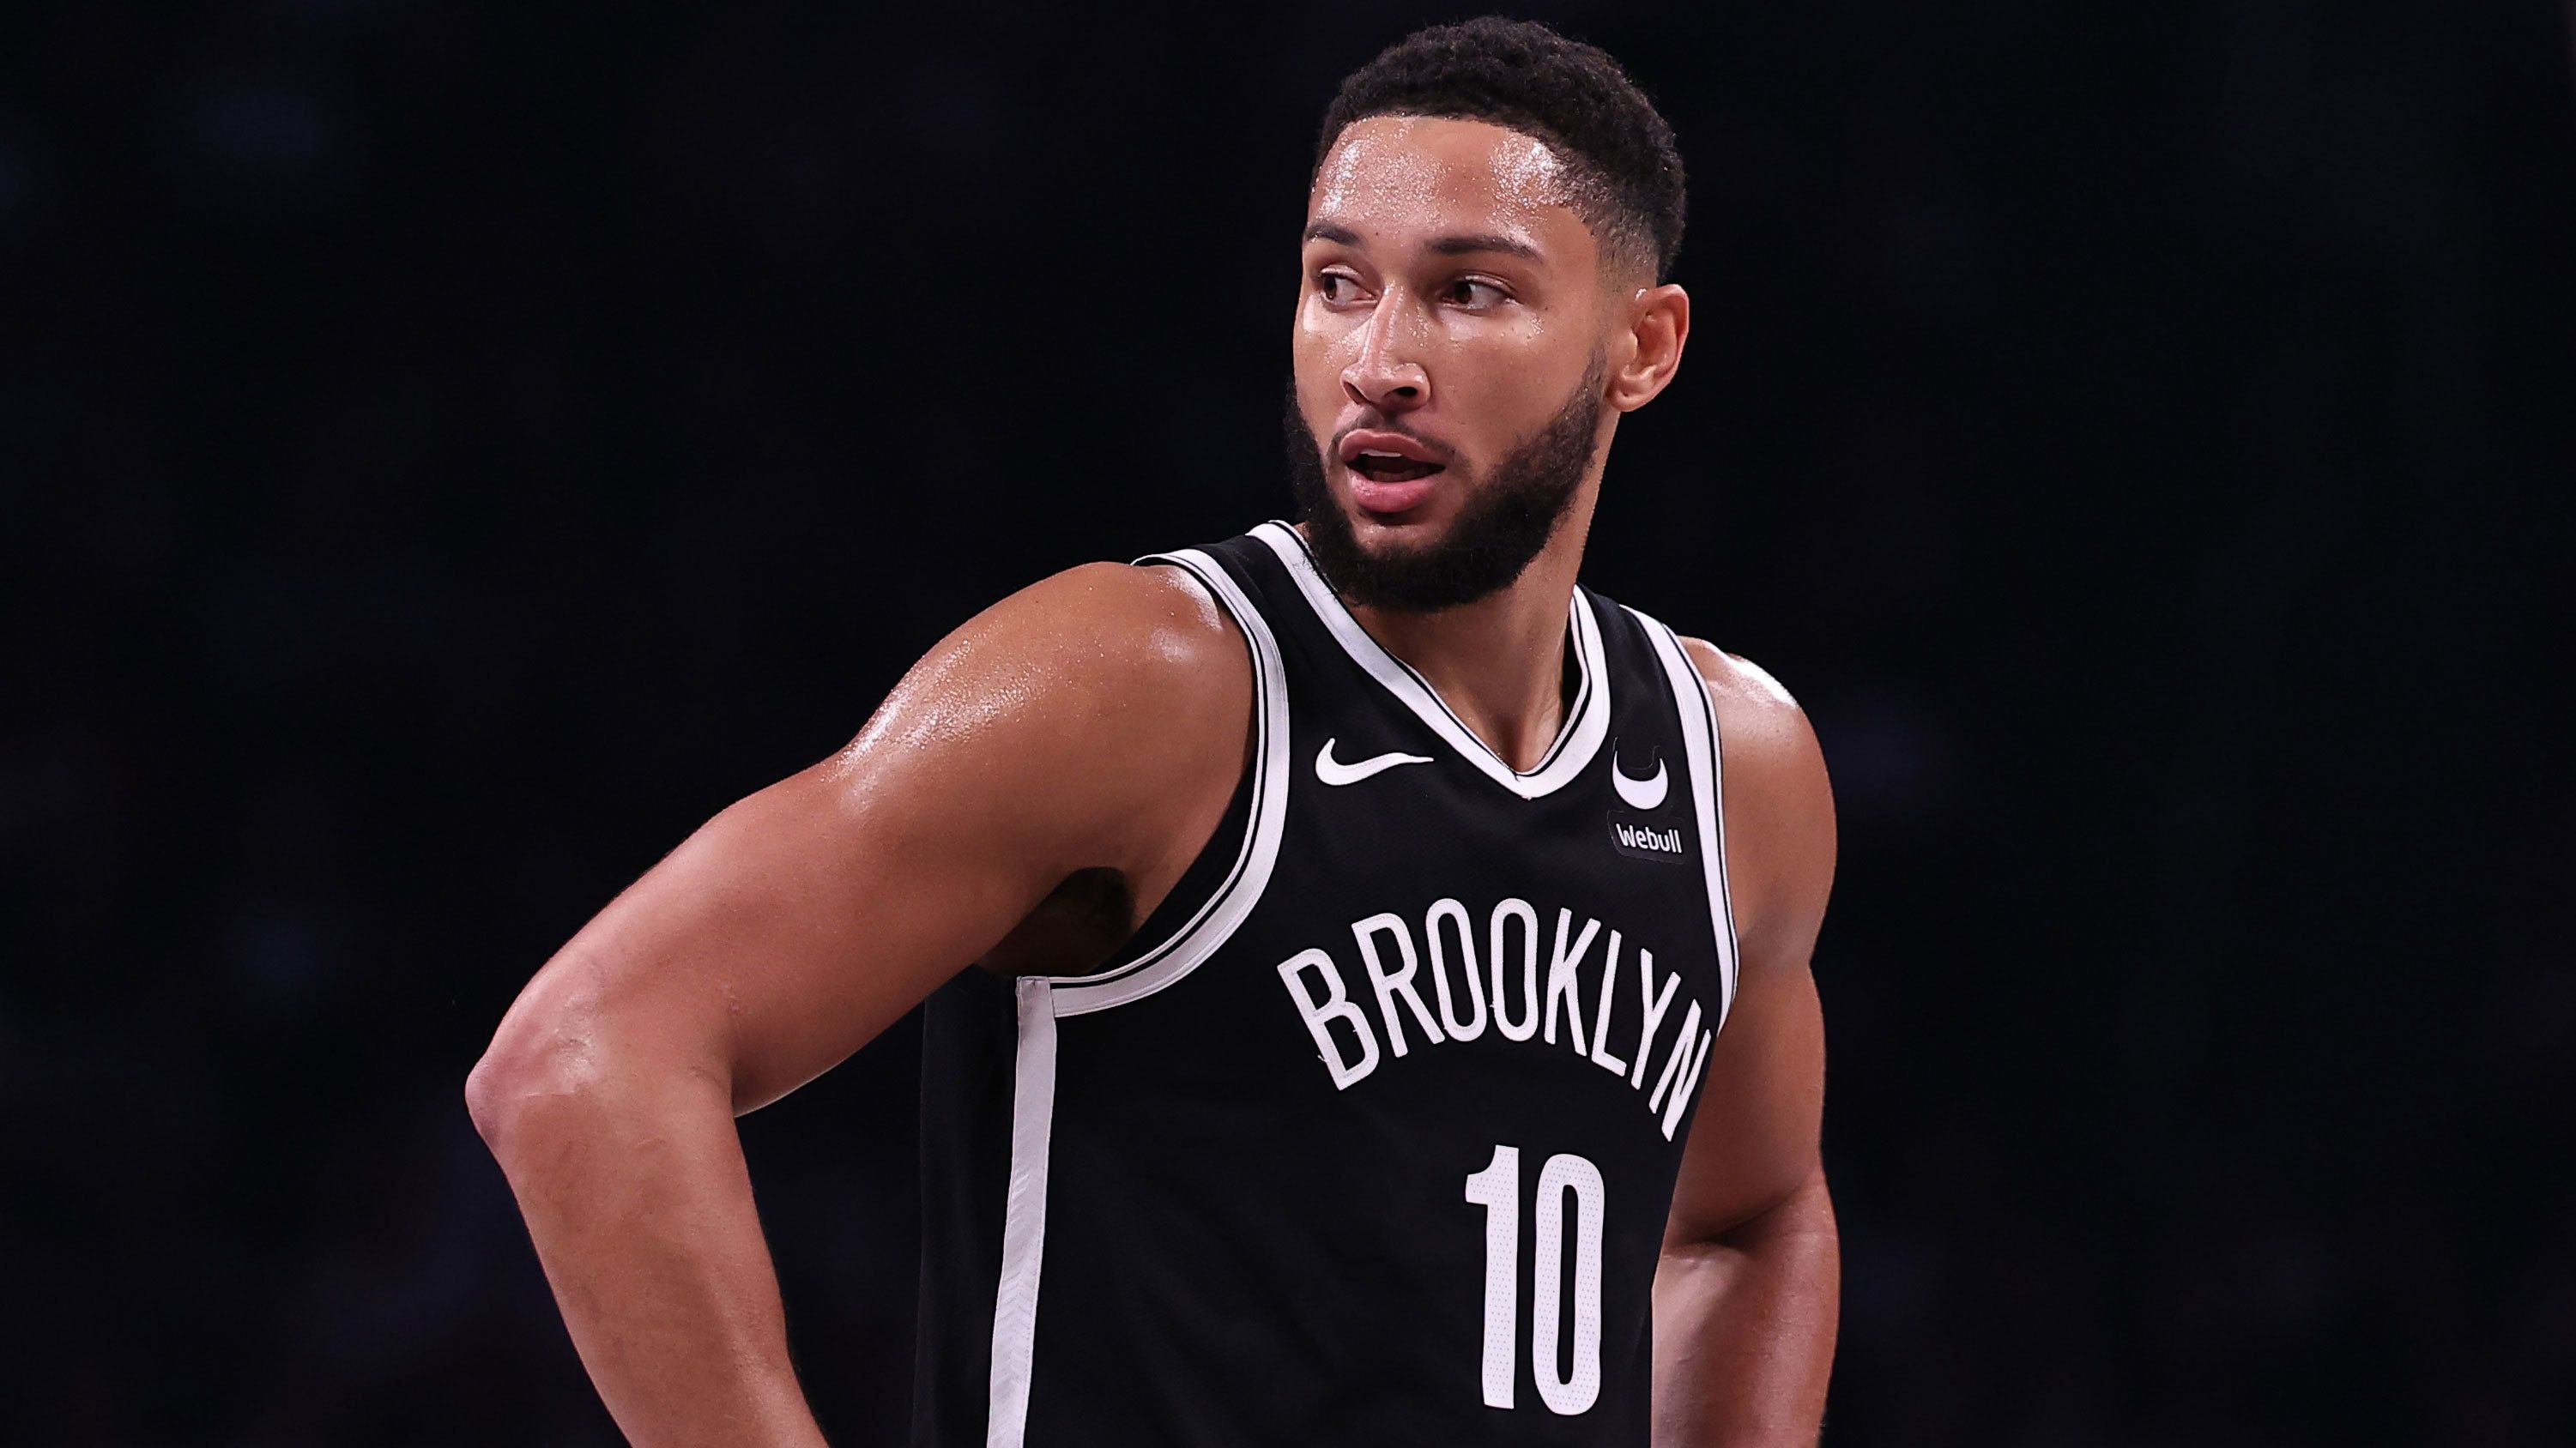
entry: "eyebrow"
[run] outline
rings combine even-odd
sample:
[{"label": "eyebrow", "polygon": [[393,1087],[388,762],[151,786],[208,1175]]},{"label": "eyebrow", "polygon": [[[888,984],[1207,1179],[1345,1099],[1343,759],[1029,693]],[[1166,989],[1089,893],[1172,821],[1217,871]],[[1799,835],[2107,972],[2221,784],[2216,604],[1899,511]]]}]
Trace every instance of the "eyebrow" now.
[{"label": "eyebrow", "polygon": [[1541,259],[1537,247],[1517,239],[1496,234],[1473,234],[1442,237],[1431,242],[1426,249],[1438,255],[1460,255],[1482,253],[1500,253],[1534,261]]},{"label": "eyebrow", "polygon": [[[1533,261],[1542,260],[1539,249],[1524,241],[1499,234],[1484,233],[1445,236],[1432,240],[1424,249],[1436,255],[1450,256],[1489,253],[1505,254]],[[1306,227],[1300,243],[1321,240],[1355,247],[1360,244],[1359,236],[1347,228],[1328,221],[1317,221]]]}]

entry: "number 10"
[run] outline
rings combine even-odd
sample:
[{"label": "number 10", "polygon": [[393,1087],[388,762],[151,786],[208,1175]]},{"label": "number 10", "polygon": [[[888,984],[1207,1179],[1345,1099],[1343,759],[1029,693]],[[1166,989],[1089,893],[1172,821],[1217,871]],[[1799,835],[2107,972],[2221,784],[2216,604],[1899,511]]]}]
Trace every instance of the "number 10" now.
[{"label": "number 10", "polygon": [[[1550,1410],[1563,1416],[1583,1413],[1595,1404],[1600,1386],[1600,1289],[1605,1187],[1596,1165],[1579,1155],[1561,1154],[1549,1157],[1539,1175],[1536,1192],[1532,1367],[1540,1396]],[[1520,1188],[1519,1150],[1499,1144],[1488,1166],[1466,1178],[1464,1200],[1486,1208],[1486,1260],[1482,1375],[1484,1404],[1506,1409],[1514,1407]],[[1569,1190],[1575,1201],[1574,1339],[1571,1377],[1560,1376],[1558,1365],[1565,1228],[1563,1200]]]}]

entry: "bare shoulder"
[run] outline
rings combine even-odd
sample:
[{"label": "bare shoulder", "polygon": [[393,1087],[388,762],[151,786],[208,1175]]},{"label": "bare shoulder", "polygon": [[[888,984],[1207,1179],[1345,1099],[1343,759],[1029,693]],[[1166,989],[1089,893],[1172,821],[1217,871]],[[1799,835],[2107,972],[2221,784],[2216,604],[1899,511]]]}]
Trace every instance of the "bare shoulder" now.
[{"label": "bare shoulder", "polygon": [[1739,929],[1750,948],[1758,938],[1811,941],[1831,886],[1837,844],[1831,787],[1822,748],[1804,711],[1782,683],[1760,665],[1693,637],[1681,643],[1706,687],[1719,724],[1722,754],[1725,821]]},{"label": "bare shoulder", "polygon": [[1679,640],[1707,689],[1720,721],[1732,766],[1738,738],[1762,751],[1804,742],[1812,746],[1814,736],[1802,708],[1779,679],[1753,661],[1721,650],[1704,639],[1685,637]]},{"label": "bare shoulder", "polygon": [[1759,665],[1694,637],[1681,641],[1708,692],[1720,729],[1726,787],[1731,801],[1740,793],[1749,799],[1792,811],[1824,810],[1830,823],[1830,788],[1819,743],[1803,709],[1779,680]]},{"label": "bare shoulder", "polygon": [[945,637],[905,676],[852,748],[899,742],[921,744],[1031,716],[1042,718],[1059,734],[1151,715],[1176,723],[1236,700],[1249,709],[1250,669],[1240,628],[1196,581],[1174,567],[1095,563],[1054,574],[994,604]]},{"label": "bare shoulder", "polygon": [[994,604],[947,636],[913,667],[829,769],[845,792],[864,797],[883,788],[935,790],[952,811],[966,800],[989,806],[990,820],[977,821],[1035,843],[1061,830],[1059,844],[1087,863],[1126,865],[1170,835],[1169,813],[1206,813],[1202,796],[1230,789],[1244,753],[1252,710],[1252,673],[1240,627],[1195,581],[1179,568],[1098,563],[1052,575]]}]

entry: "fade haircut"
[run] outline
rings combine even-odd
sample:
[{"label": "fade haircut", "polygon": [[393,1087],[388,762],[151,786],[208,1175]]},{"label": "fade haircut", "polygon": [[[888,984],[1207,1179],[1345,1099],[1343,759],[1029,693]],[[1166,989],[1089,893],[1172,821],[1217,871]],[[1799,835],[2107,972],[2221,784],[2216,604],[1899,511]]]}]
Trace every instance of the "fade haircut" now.
[{"label": "fade haircut", "polygon": [[1651,268],[1658,282],[1668,277],[1683,236],[1686,196],[1683,165],[1670,126],[1612,56],[1597,47],[1567,38],[1540,23],[1487,17],[1420,30],[1391,46],[1346,78],[1324,117],[1315,160],[1317,173],[1345,128],[1359,120],[1384,115],[1480,120],[1525,133],[1547,144],[1566,166],[1572,193],[1567,200],[1601,241],[1606,256]]}]

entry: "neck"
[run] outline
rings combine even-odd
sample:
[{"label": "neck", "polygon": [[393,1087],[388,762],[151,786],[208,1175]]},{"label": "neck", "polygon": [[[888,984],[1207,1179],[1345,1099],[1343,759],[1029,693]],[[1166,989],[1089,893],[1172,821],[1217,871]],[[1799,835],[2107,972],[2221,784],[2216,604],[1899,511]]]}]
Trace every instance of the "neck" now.
[{"label": "neck", "polygon": [[1517,771],[1535,768],[1562,729],[1567,701],[1565,678],[1569,610],[1596,497],[1598,473],[1582,487],[1555,535],[1514,584],[1474,603],[1429,614],[1352,606],[1353,618],[1386,649],[1422,675],[1458,719]]}]

